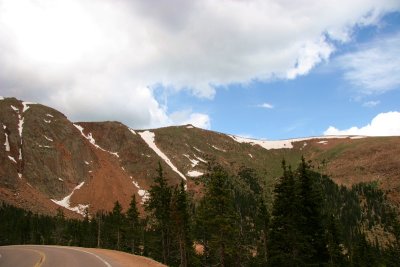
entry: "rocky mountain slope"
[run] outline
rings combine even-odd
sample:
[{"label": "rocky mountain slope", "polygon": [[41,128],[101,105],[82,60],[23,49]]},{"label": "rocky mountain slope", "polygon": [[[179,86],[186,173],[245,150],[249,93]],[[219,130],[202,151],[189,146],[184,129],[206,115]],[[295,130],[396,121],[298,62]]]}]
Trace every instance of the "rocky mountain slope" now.
[{"label": "rocky mountain slope", "polygon": [[263,141],[248,139],[200,129],[189,125],[148,130],[133,130],[118,122],[71,122],[61,113],[51,108],[38,104],[23,102],[13,98],[0,98],[0,144],[0,200],[24,208],[37,212],[53,214],[62,206],[66,215],[79,218],[87,207],[92,214],[98,210],[110,210],[117,199],[126,210],[132,194],[139,196],[142,202],[146,199],[148,189],[152,182],[158,162],[163,165],[166,177],[174,185],[184,179],[189,190],[197,191],[196,179],[206,171],[208,162],[212,160],[233,171],[245,166],[255,169],[265,180],[267,187],[272,189],[277,177],[281,175],[280,162],[284,158],[291,164],[297,164],[302,154],[313,162],[314,167],[331,176],[335,182],[349,186],[360,182],[377,181],[380,187],[388,192],[393,204],[400,205],[400,137],[329,136],[277,141]]}]

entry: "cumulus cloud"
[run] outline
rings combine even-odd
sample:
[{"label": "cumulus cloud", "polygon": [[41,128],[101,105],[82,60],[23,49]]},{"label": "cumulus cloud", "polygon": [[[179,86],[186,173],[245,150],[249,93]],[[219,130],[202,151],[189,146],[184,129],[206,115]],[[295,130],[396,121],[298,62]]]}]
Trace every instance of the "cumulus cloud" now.
[{"label": "cumulus cloud", "polygon": [[190,124],[197,127],[205,129],[210,129],[211,127],[211,121],[208,115],[206,114],[196,113],[192,113],[192,111],[190,110],[182,110],[184,111],[180,111],[172,113],[170,117],[172,121],[173,124],[178,125],[183,125]]},{"label": "cumulus cloud", "polygon": [[[400,2],[396,0],[340,0],[336,1],[324,0],[281,1],[275,0],[224,1],[202,0],[147,1],[71,0],[0,0],[0,81],[2,94],[43,103],[59,109],[75,120],[86,120],[102,118],[120,120],[132,127],[145,127],[167,125],[174,121],[168,108],[159,102],[152,88],[160,86],[172,91],[187,90],[196,97],[213,98],[216,88],[227,86],[233,83],[246,83],[256,80],[281,79],[293,79],[300,75],[305,75],[317,64],[328,59],[334,50],[334,41],[346,42],[351,39],[351,32],[354,27],[378,23],[381,16],[389,12],[400,9]],[[191,116],[209,126],[207,114],[193,112]]]},{"label": "cumulus cloud", "polygon": [[383,93],[400,87],[400,33],[398,33],[392,36],[377,40],[361,47],[358,51],[344,55],[337,60],[345,71],[345,79],[357,87],[362,93],[369,94]]},{"label": "cumulus cloud", "polygon": [[378,136],[396,136],[400,135],[400,112],[395,111],[393,112],[381,113],[372,119],[371,123],[365,126],[359,127],[361,128],[355,126],[344,130],[340,130],[332,126],[329,127],[324,133],[324,135],[355,135]]}]

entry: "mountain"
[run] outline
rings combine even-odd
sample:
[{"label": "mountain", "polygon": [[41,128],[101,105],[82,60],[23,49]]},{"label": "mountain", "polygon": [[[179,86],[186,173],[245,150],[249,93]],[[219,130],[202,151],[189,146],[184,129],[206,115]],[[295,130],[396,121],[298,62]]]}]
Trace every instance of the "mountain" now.
[{"label": "mountain", "polygon": [[169,127],[150,130],[134,130],[118,122],[72,122],[60,112],[44,105],[20,101],[14,98],[0,98],[0,126],[3,132],[0,136],[0,141],[3,146],[0,153],[0,200],[18,207],[45,214],[55,214],[60,206],[68,217],[81,217],[87,208],[92,215],[98,210],[111,210],[115,201],[119,201],[125,211],[128,207],[131,196],[136,193],[142,202],[146,200],[148,190],[156,174],[156,169],[159,161],[163,165],[166,177],[171,184],[178,184],[183,178],[187,183],[188,190],[196,193],[199,188],[195,180],[207,171],[207,162],[214,161],[235,173],[243,166],[252,168],[265,179],[266,186],[272,191],[275,182],[282,173],[280,167],[283,157],[289,164],[297,165],[302,155],[317,169],[324,174],[328,174],[336,183],[349,186],[363,182],[376,182],[381,189],[388,193],[389,200],[399,208],[400,200],[400,137],[330,136],[315,137],[276,141],[254,140],[197,128],[191,125]]}]

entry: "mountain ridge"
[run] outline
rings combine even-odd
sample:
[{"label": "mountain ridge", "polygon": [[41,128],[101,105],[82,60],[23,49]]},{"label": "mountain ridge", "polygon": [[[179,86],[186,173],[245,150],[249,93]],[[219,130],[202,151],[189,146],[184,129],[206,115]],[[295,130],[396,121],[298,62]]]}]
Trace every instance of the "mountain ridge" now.
[{"label": "mountain ridge", "polygon": [[308,159],[313,161],[314,167],[331,176],[336,183],[348,186],[361,182],[376,181],[389,195],[394,204],[400,205],[400,160],[394,156],[400,152],[400,137],[330,136],[276,140],[258,140],[196,128],[192,125],[174,126],[152,129],[134,130],[118,121],[92,122],[72,122],[61,112],[43,105],[20,101],[14,98],[0,98],[0,121],[3,131],[0,141],[4,146],[0,155],[0,200],[21,207],[37,212],[55,214],[58,208],[63,208],[68,216],[81,216],[87,207],[92,215],[99,210],[111,210],[114,202],[119,201],[124,209],[127,209],[131,195],[136,193],[142,204],[146,199],[148,190],[156,173],[158,162],[162,163],[168,181],[172,184],[178,184],[182,179],[186,180],[188,190],[195,194],[199,190],[195,180],[207,171],[207,164],[212,160],[234,172],[244,166],[255,169],[257,173],[265,177],[265,182],[271,193],[277,177],[281,176],[280,161],[284,158],[290,164],[295,165],[303,155]]}]

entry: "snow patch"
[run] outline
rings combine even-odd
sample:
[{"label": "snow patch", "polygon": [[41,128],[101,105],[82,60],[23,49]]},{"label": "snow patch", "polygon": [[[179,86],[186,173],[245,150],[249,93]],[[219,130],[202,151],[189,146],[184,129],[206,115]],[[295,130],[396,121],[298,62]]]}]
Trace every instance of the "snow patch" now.
[{"label": "snow patch", "polygon": [[328,142],[329,141],[323,140],[316,143],[321,144],[322,144],[326,145]]},{"label": "snow patch", "polygon": [[18,173],[18,176],[21,180],[22,178],[22,174],[20,173]]},{"label": "snow patch", "polygon": [[10,156],[7,157],[13,162],[17,164],[17,162],[14,157]]},{"label": "snow patch", "polygon": [[204,152],[199,149],[195,147],[193,147],[194,149],[200,153],[202,153]]},{"label": "snow patch", "polygon": [[165,161],[171,168],[174,171],[185,180],[186,180],[186,177],[174,166],[170,160],[156,145],[154,141],[155,135],[153,132],[147,131],[143,131],[145,132],[140,132],[139,134],[142,138],[153,151]]},{"label": "snow patch", "polygon": [[136,133],[133,129],[129,128],[129,130],[132,134],[136,135]]},{"label": "snow patch", "polygon": [[217,150],[222,152],[226,152],[226,150],[219,148],[213,145],[211,145],[213,148]]},{"label": "snow patch", "polygon": [[23,113],[27,111],[29,109],[29,105],[37,104],[36,103],[30,102],[22,102],[23,106],[23,112],[22,110]]},{"label": "snow patch", "polygon": [[[18,121],[18,129],[20,137],[20,144],[22,148],[22,137],[23,129],[24,119],[21,115],[19,111],[19,109],[12,105],[11,104],[11,108],[18,114],[19,123]],[[19,150],[19,160],[22,160],[22,152],[20,147]],[[29,103],[27,102],[22,102],[25,103]],[[24,104],[24,108],[25,110],[25,106]]]},{"label": "snow patch", "polygon": [[46,114],[46,116],[51,117],[53,118],[54,116],[50,114]]},{"label": "snow patch", "polygon": [[53,142],[53,139],[50,138],[45,135],[44,134],[45,139],[51,142]]},{"label": "snow patch", "polygon": [[350,139],[362,139],[368,137],[366,136],[351,136]]},{"label": "snow patch", "polygon": [[204,173],[194,170],[190,171],[188,171],[187,174],[188,176],[193,177],[198,177],[203,175]]},{"label": "snow patch", "polygon": [[4,100],[4,97],[2,96],[0,96],[0,100]]},{"label": "snow patch", "polygon": [[293,148],[292,141],[292,140],[269,141],[265,140],[259,140],[241,137],[238,136],[228,135],[237,142],[242,143],[248,143],[252,145],[253,146],[258,145],[268,150],[273,149],[289,148]]},{"label": "snow patch", "polygon": [[207,161],[203,159],[202,158],[195,155],[194,155],[196,159],[204,163],[207,163]]},{"label": "snow patch", "polygon": [[189,129],[193,129],[195,127],[191,125],[187,125],[186,128]]},{"label": "snow patch", "polygon": [[84,184],[86,182],[82,182],[73,189],[72,192],[61,200],[50,199],[54,202],[54,203],[67,209],[75,212],[82,215],[83,217],[85,214],[85,209],[86,209],[90,206],[88,205],[78,204],[77,206],[73,207],[70,206],[70,199],[75,191],[75,190],[79,190]]},{"label": "snow patch", "polygon": [[83,162],[87,165],[91,164],[87,161],[85,161]]},{"label": "snow patch", "polygon": [[[20,114],[19,117],[19,121],[18,126],[19,134],[22,140],[22,136],[23,130],[24,118],[21,119]],[[21,139],[21,143],[22,141]]]},{"label": "snow patch", "polygon": [[148,200],[150,196],[147,190],[140,189],[139,191],[138,189],[138,193],[139,195],[142,199],[141,205],[142,204],[143,204]]},{"label": "snow patch", "polygon": [[250,158],[253,158],[253,155],[249,153],[250,154],[248,154]]},{"label": "snow patch", "polygon": [[[140,187],[138,183],[138,182],[135,181],[131,182],[134,184],[136,188],[140,189]],[[132,180],[132,177],[131,178]]]},{"label": "snow patch", "polygon": [[51,124],[51,120],[49,120],[43,119],[44,122],[49,124],[50,122]]},{"label": "snow patch", "polygon": [[[268,150],[273,149],[293,148],[293,142],[298,142],[310,140],[315,139],[342,139],[349,138],[354,139],[365,138],[365,136],[356,136],[342,135],[320,136],[303,138],[299,138],[283,140],[272,141],[268,140],[260,140],[241,137],[239,136],[229,135],[231,138],[240,143],[248,143],[254,146],[254,145],[258,145]],[[303,143],[303,147],[305,146]]]},{"label": "snow patch", "polygon": [[58,178],[59,181],[65,181],[61,178]]},{"label": "snow patch", "polygon": [[81,135],[87,139],[90,143],[98,149],[102,150],[103,151],[111,154],[119,158],[119,156],[117,152],[112,152],[105,149],[104,149],[98,145],[97,145],[95,140],[92,135],[92,133],[90,133],[87,135],[84,134],[83,129],[84,131],[83,127],[77,124],[73,124],[81,133]]},{"label": "snow patch", "polygon": [[184,156],[191,162],[191,166],[194,167],[198,165],[199,161],[200,160],[191,159],[189,155],[185,154],[182,155]]},{"label": "snow patch", "polygon": [[[5,131],[4,135],[5,133],[5,144],[4,142],[5,150],[6,152],[10,152],[10,147],[9,142],[8,135]],[[7,128],[6,125],[3,124],[3,129],[5,130]]]},{"label": "snow patch", "polygon": [[141,189],[141,188],[138,182],[133,180],[133,179],[131,175],[130,177],[133,181],[132,182],[134,186],[138,189],[138,194],[142,199],[141,204],[144,204],[149,198],[149,194],[147,190]]},{"label": "snow patch", "polygon": [[47,148],[51,148],[51,146],[46,145],[42,146],[44,145],[37,145],[41,148],[44,148],[42,147]]},{"label": "snow patch", "polygon": [[119,156],[118,152],[113,152],[105,150],[107,152],[117,157],[118,159],[119,157]]}]

